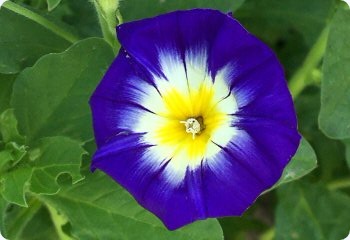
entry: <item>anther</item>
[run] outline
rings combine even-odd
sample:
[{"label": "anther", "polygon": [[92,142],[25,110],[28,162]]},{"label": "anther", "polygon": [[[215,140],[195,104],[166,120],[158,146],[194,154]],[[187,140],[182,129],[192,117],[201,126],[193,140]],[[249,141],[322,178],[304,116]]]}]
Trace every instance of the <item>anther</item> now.
[{"label": "anther", "polygon": [[195,118],[189,118],[185,121],[181,121],[179,122],[184,124],[186,128],[186,132],[192,134],[192,138],[195,139],[196,134],[200,133],[203,128],[202,127],[200,122]]}]

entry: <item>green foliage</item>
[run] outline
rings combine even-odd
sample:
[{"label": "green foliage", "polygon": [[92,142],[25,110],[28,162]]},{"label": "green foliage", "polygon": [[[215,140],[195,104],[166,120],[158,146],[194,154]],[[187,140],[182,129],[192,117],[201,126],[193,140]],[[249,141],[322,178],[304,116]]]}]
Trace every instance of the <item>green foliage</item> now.
[{"label": "green foliage", "polygon": [[[259,35],[263,36],[270,41],[275,40],[283,33],[286,33],[288,30],[293,29],[301,34],[302,38],[307,46],[312,46],[327,22],[333,9],[334,1],[332,0],[318,0],[302,1],[286,0],[282,1],[274,0],[263,0],[259,1],[251,0],[246,0],[244,5],[238,10],[235,16],[245,23],[247,28]],[[260,27],[265,25],[269,27],[263,29]]]},{"label": "green foliage", "polygon": [[6,200],[0,195],[0,233],[4,233],[5,229],[4,221],[5,219],[5,214],[8,204]]},{"label": "green foliage", "polygon": [[166,239],[207,240],[223,239],[220,226],[216,220],[208,220],[199,222],[173,232],[168,231],[158,219],[138,205],[132,197],[124,190],[108,177],[101,173],[97,172],[87,176],[85,180],[61,191],[56,196],[41,196],[40,199],[48,203],[66,215],[72,225],[73,230],[72,234],[79,239],[110,239],[112,235],[116,239],[122,239],[126,238],[133,239]]},{"label": "green foliage", "polygon": [[[284,0],[146,0],[102,1],[70,0],[15,0],[6,2],[0,11],[0,231],[7,239],[18,240],[57,239],[61,240],[118,239],[239,240],[243,239],[280,240],[310,239],[321,240],[344,239],[350,228],[350,170],[350,74],[349,69],[350,9],[336,0],[312,0],[306,1]],[[95,147],[93,139],[89,98],[113,59],[119,47],[114,29],[117,24],[176,10],[198,7],[212,8],[227,12],[233,11],[235,16],[243,25],[273,48],[285,67],[298,116],[299,130],[303,137],[297,152],[285,169],[280,180],[275,186],[258,198],[257,202],[241,217],[199,221],[175,231],[168,231],[156,217],[143,208],[121,187],[101,172],[90,173],[89,166]]]},{"label": "green foliage", "polygon": [[14,115],[13,110],[14,109],[9,109],[5,111],[0,115],[0,132],[2,136],[3,141],[6,142],[14,142],[21,143],[25,140],[24,139],[19,133],[17,129],[17,121]]},{"label": "green foliage", "polygon": [[315,173],[320,176],[323,180],[328,181],[334,178],[342,177],[346,177],[348,174],[345,164],[344,147],[341,142],[327,138],[319,129],[318,120],[320,105],[320,88],[317,86],[312,86],[305,89],[305,91],[297,98],[295,102],[297,110],[299,123],[299,129],[303,135],[310,143],[315,150],[318,162],[318,167]]},{"label": "green foliage", "polygon": [[81,38],[92,37],[102,37],[102,31],[100,27],[98,17],[96,14],[96,10],[94,6],[93,2],[88,2],[88,4],[86,0],[62,0],[60,4],[55,8],[55,10],[50,13],[54,18],[59,20],[70,26]]},{"label": "green foliage", "polygon": [[281,178],[277,184],[273,187],[275,188],[285,183],[287,183],[298,179],[306,175],[317,167],[317,159],[315,153],[313,149],[308,142],[304,139],[302,139],[300,143],[300,145],[297,152],[285,169]]},{"label": "green foliage", "polygon": [[[2,233],[7,239],[16,240],[22,239],[21,234],[22,236],[22,232],[31,221],[41,207],[41,203],[36,200],[31,200],[28,205],[28,207],[21,207],[9,206],[6,211],[4,218],[5,223],[4,224],[4,228]],[[35,235],[40,235],[43,233],[35,233]]]},{"label": "green foliage", "polygon": [[67,136],[84,141],[88,140],[92,138],[91,124],[91,119],[88,102],[89,97],[114,57],[110,47],[102,39],[88,39],[77,43],[63,53],[46,55],[42,58],[31,68],[27,68],[19,74],[14,85],[12,101],[11,102],[15,110],[15,114],[19,122],[19,129],[28,137],[28,141],[30,142],[41,137],[61,135]]},{"label": "green foliage", "polygon": [[0,33],[0,73],[9,74],[17,73],[27,66],[31,66],[37,59],[43,55],[50,53],[64,51],[70,44],[71,38],[57,34],[59,32],[53,32],[52,30],[57,28],[57,26],[48,20],[33,12],[12,2],[6,2],[2,7],[0,11],[0,20],[1,24]]},{"label": "green foliage", "polygon": [[140,0],[130,0],[126,1],[120,1],[120,11],[122,15],[125,22],[138,19],[149,17],[168,12],[173,11],[180,9],[203,8],[209,8],[218,9],[224,12],[231,12],[233,9],[238,7],[244,1],[240,0],[235,1],[225,0],[179,0],[175,1],[169,0],[161,0],[163,1],[155,0],[146,0],[148,1]]},{"label": "green foliage", "polygon": [[10,98],[12,90],[12,86],[15,79],[15,75],[8,75],[0,74],[0,113],[6,109],[8,109],[10,106]]},{"label": "green foliage", "polygon": [[49,11],[53,10],[55,8],[60,4],[61,0],[47,0],[48,8]]},{"label": "green foliage", "polygon": [[241,21],[246,28],[271,46],[276,52],[283,64],[287,75],[291,76],[294,72],[302,63],[307,53],[317,39],[324,28],[334,10],[334,0],[310,0],[306,1],[284,0],[246,0],[242,6],[234,15],[237,19]]},{"label": "green foliage", "polygon": [[10,151],[6,150],[2,150],[1,152],[0,150],[0,171],[2,171],[7,168],[10,162],[14,160],[12,155]]},{"label": "green foliage", "polygon": [[276,212],[276,238],[283,240],[311,239],[328,240],[334,240],[343,239],[348,235],[350,227],[350,199],[347,195],[337,192],[331,192],[326,189],[320,184],[305,184],[293,183],[285,186],[278,191],[280,200]]},{"label": "green foliage", "polygon": [[25,240],[35,240],[42,239],[53,240],[60,239],[58,235],[51,219],[51,216],[49,212],[45,207],[42,207],[34,213],[32,218],[28,218],[30,219],[23,227],[23,228],[22,232],[18,231],[20,233],[18,239]]},{"label": "green foliage", "polygon": [[335,15],[331,25],[329,37],[323,68],[324,77],[322,83],[320,121],[320,128],[329,136],[333,138],[340,139],[350,138],[350,111],[350,68],[348,67],[350,63],[349,54],[350,45],[349,41],[350,35],[349,26],[350,18],[350,14],[349,10],[339,9]]},{"label": "green foliage", "polygon": [[27,207],[26,199],[25,198],[24,194],[28,185],[28,181],[30,180],[32,172],[32,169],[26,166],[27,167],[23,167],[16,169],[15,169],[4,174],[2,174],[1,179],[0,178],[2,185],[1,193],[3,197],[6,201]]},{"label": "green foliage", "polygon": [[346,149],[346,157],[347,163],[350,169],[350,140],[347,140],[345,141],[344,142]]},{"label": "green foliage", "polygon": [[30,188],[31,192],[41,194],[56,194],[60,188],[57,182],[57,179],[61,174],[66,173],[70,174],[73,184],[83,179],[80,173],[81,160],[82,156],[85,152],[79,143],[68,138],[59,136],[60,137],[53,137],[40,139],[38,142],[29,153],[30,160],[34,162]]}]

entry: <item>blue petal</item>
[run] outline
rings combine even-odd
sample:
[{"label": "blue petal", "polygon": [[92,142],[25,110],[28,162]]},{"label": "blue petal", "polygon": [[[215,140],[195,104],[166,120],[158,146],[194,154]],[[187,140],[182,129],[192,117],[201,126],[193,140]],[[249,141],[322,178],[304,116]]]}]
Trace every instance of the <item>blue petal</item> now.
[{"label": "blue petal", "polygon": [[142,140],[142,134],[120,134],[109,141],[109,143],[99,149],[94,156],[92,166],[93,170],[97,168],[109,174],[113,179],[117,181],[131,193],[140,204],[160,217],[165,224],[170,229],[175,229],[198,219],[206,218],[206,215],[202,212],[203,206],[198,207],[198,203],[191,192],[199,191],[201,186],[195,185],[189,173],[186,177],[179,185],[173,185],[166,181],[165,172],[170,159],[155,159],[155,154],[152,154],[153,146],[146,145]]},{"label": "blue petal", "polygon": [[194,47],[205,44],[209,48],[216,37],[220,27],[228,16],[214,10],[204,10],[197,9],[189,11],[179,11],[166,14],[153,18],[127,23],[118,26],[117,31],[119,41],[129,54],[142,64],[161,77],[163,73],[159,67],[160,65],[158,59],[159,50],[166,49],[170,49],[180,56],[184,59],[185,51]]},{"label": "blue petal", "polygon": [[241,215],[247,207],[251,205],[261,193],[274,185],[281,176],[283,170],[295,152],[300,140],[300,135],[295,131],[291,131],[288,127],[269,119],[245,118],[241,117],[234,125],[241,130],[234,140],[225,146],[218,146],[223,150],[216,155],[210,158],[206,159],[204,166],[200,169],[204,182],[203,186],[207,209],[207,216],[213,217]]},{"label": "blue petal", "polygon": [[136,62],[129,58],[122,48],[119,54],[112,64],[99,85],[93,94],[90,100],[91,109],[92,109],[95,138],[98,146],[102,146],[108,142],[112,138],[121,132],[133,132],[135,125],[142,114],[152,114],[155,106],[151,103],[146,106],[143,100],[151,96],[156,97],[160,97],[148,72],[138,65]]}]

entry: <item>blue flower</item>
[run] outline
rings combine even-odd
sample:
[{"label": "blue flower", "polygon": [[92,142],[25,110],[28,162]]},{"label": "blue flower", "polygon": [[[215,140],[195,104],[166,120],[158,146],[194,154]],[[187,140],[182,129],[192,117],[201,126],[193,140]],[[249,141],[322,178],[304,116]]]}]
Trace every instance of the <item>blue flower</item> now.
[{"label": "blue flower", "polygon": [[262,192],[274,185],[281,175],[284,168],[295,153],[301,138],[297,131],[297,122],[292,100],[286,84],[283,70],[274,53],[263,43],[248,32],[232,17],[215,10],[197,9],[184,11],[178,11],[143,20],[122,24],[116,30],[122,48],[91,98],[95,136],[98,148],[93,158],[92,169],[101,169],[130,192],[139,203],[160,218],[169,229],[175,229],[199,219],[237,215],[241,215],[256,199]]}]

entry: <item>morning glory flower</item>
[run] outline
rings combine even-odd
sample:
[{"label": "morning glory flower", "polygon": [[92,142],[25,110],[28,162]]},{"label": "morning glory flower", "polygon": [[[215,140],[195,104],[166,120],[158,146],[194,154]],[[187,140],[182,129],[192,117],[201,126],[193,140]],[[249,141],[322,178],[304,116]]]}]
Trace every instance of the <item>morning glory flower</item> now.
[{"label": "morning glory flower", "polygon": [[284,168],[296,151],[300,140],[294,108],[281,65],[272,51],[263,43],[244,29],[237,20],[216,10],[204,9],[178,11],[151,18],[123,24],[117,27],[117,35],[121,45],[119,53],[91,98],[95,137],[98,149],[93,158],[92,169],[101,169],[131,193],[140,204],[160,218],[169,229],[175,229],[199,219],[241,215],[256,199],[262,192],[274,185],[281,175]]}]

